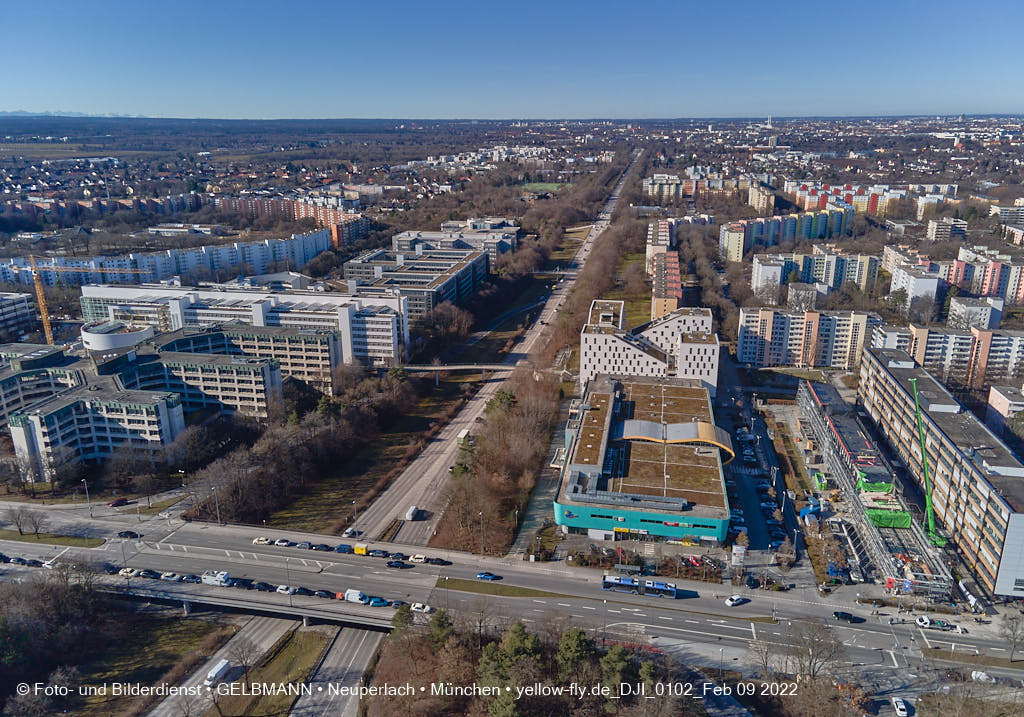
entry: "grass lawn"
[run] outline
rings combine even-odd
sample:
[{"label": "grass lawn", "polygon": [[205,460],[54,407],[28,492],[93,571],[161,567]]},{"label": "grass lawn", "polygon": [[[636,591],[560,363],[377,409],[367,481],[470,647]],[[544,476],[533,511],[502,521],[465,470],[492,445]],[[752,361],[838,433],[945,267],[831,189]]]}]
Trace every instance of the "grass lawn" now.
[{"label": "grass lawn", "polygon": [[[270,684],[305,683],[330,642],[330,636],[326,631],[318,629],[297,629],[276,646],[277,650],[258,666],[251,670],[242,681],[250,684],[257,683]],[[256,716],[287,715],[296,699],[296,695],[230,695],[220,700],[218,706],[208,711],[207,715],[243,715]]]},{"label": "grass lawn", "polygon": [[1013,663],[1008,658],[985,655],[975,655],[963,652],[955,652],[934,648],[926,648],[922,654],[927,658],[960,662],[975,665],[1008,668],[1024,670],[1024,658],[1019,657],[1021,650],[1017,651]]},{"label": "grass lawn", "polygon": [[[112,641],[90,662],[80,667],[85,685],[109,684],[113,682],[155,684],[180,662],[195,667],[225,643],[237,630],[237,626],[200,619],[182,619],[179,615],[129,614],[120,637]],[[108,694],[104,696],[93,695],[86,698],[83,705],[70,713],[79,717],[137,713],[145,705],[145,698],[134,697],[114,697]],[[181,677],[188,674],[187,668]]]},{"label": "grass lawn", "polygon": [[326,533],[338,519],[352,513],[352,500],[359,500],[373,484],[399,461],[407,449],[452,403],[456,402],[465,384],[457,381],[442,381],[440,387],[436,387],[410,411],[350,460],[309,487],[307,492],[290,505],[274,513],[267,521],[267,525],[277,528]]},{"label": "grass lawn", "polygon": [[532,182],[518,185],[527,191],[539,193],[544,192],[556,192],[568,185],[564,183],[548,182]]},{"label": "grass lawn", "polygon": [[105,540],[101,538],[62,535],[43,533],[38,535],[27,533],[21,536],[17,530],[6,530],[0,530],[0,539],[30,543],[34,543],[92,548],[103,544]]},{"label": "grass lawn", "polygon": [[154,515],[174,505],[183,500],[184,496],[178,496],[165,499],[165,500],[152,503],[151,507],[140,508],[139,513],[146,515]]},{"label": "grass lawn", "polygon": [[650,320],[650,313],[651,301],[649,295],[640,298],[627,294],[622,288],[618,288],[610,292],[606,292],[601,298],[607,300],[619,300],[624,301],[625,311],[625,327],[629,329],[633,328]]},{"label": "grass lawn", "polygon": [[556,250],[552,252],[540,269],[547,271],[552,271],[557,268],[564,268],[569,264],[581,245],[586,235],[586,230],[577,236],[566,234]]},{"label": "grass lawn", "polygon": [[823,380],[821,370],[812,370],[793,368],[769,368],[771,369],[763,369],[768,372],[785,374],[810,381],[820,382]]},{"label": "grass lawn", "polygon": [[435,587],[467,592],[508,597],[551,597],[570,598],[574,596],[503,584],[501,581],[484,581],[439,577]]}]

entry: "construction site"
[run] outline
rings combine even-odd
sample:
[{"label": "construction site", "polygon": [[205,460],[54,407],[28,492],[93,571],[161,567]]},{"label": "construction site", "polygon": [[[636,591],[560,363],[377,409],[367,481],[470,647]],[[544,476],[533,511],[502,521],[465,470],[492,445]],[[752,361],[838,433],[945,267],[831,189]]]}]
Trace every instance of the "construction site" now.
[{"label": "construction site", "polygon": [[[850,557],[850,574],[855,580],[872,578],[894,594],[919,595],[935,601],[947,601],[953,598],[954,581],[939,547],[946,541],[934,532],[934,518],[904,497],[899,476],[900,465],[885,455],[873,437],[873,430],[855,406],[843,400],[835,388],[826,384],[801,381],[797,394],[797,402],[802,414],[800,424],[810,447],[805,453],[809,468],[817,473],[816,480],[819,489],[827,492],[836,514],[827,520],[846,542]],[[922,527],[930,522],[929,533]]]}]

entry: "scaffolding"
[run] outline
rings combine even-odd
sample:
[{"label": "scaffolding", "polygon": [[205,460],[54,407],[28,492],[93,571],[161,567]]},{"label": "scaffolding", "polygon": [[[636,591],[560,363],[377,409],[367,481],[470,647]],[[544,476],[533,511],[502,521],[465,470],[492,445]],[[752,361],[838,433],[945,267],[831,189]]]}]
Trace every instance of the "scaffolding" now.
[{"label": "scaffolding", "polygon": [[[857,534],[878,579],[895,591],[924,595],[936,601],[948,600],[953,597],[954,582],[950,573],[896,489],[895,476],[881,452],[872,443],[869,450],[853,452],[851,444],[856,440],[868,445],[868,432],[853,407],[843,401],[831,386],[801,381],[797,401],[819,446],[826,464],[843,496]],[[870,471],[876,480],[868,480],[863,468]],[[888,474],[890,481],[877,480]]]}]

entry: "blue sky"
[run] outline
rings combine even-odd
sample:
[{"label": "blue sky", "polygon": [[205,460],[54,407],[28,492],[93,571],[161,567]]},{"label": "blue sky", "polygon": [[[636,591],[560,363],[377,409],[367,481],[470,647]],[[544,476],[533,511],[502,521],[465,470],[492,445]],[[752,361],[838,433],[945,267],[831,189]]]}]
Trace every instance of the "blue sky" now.
[{"label": "blue sky", "polygon": [[484,0],[473,2],[250,0],[91,2],[4,2],[0,48],[0,110],[141,114],[160,117],[291,118],[347,117],[484,118],[606,117],[613,118],[886,114],[1024,113],[1024,2],[949,2],[945,0],[887,0],[883,2],[671,2]]}]

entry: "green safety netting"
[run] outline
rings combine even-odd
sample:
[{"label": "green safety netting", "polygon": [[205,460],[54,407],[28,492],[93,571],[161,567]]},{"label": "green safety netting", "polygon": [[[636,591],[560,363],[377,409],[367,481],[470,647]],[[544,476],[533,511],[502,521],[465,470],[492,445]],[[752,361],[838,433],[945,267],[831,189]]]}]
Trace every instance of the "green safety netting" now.
[{"label": "green safety netting", "polygon": [[893,490],[893,483],[873,483],[865,481],[862,476],[857,483],[857,489],[864,492],[878,492],[891,493]]},{"label": "green safety netting", "polygon": [[909,512],[903,511],[895,511],[869,508],[865,510],[868,517],[876,527],[896,528],[910,528],[912,524],[912,518]]}]

